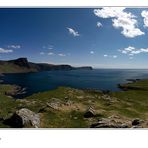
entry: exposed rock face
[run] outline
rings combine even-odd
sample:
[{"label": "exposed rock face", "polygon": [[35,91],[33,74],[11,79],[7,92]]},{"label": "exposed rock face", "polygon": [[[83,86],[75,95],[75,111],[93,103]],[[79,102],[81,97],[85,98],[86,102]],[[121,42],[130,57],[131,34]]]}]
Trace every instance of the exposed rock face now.
[{"label": "exposed rock face", "polygon": [[20,86],[14,85],[12,90],[8,91],[5,92],[5,95],[10,96],[14,96],[20,94],[24,94],[26,89],[27,88],[21,88]]},{"label": "exposed rock face", "polygon": [[139,125],[141,122],[141,120],[139,119],[135,119],[132,121],[132,125],[135,126]]},{"label": "exposed rock face", "polygon": [[59,99],[55,98],[52,98],[50,102],[47,103],[47,106],[53,109],[58,110],[59,110],[59,109],[61,106],[63,102]]},{"label": "exposed rock face", "polygon": [[91,107],[89,107],[86,112],[85,111],[84,117],[87,118],[95,117],[95,110]]},{"label": "exposed rock face", "polygon": [[132,128],[139,128],[143,127],[144,124],[147,124],[147,121],[144,121],[140,119],[134,119],[132,122]]},{"label": "exposed rock face", "polygon": [[6,123],[13,127],[18,128],[23,128],[23,127],[27,128],[31,127],[38,128],[40,127],[40,118],[39,114],[36,114],[30,110],[25,108],[23,108],[17,111],[8,119],[7,119]]},{"label": "exposed rock face", "polygon": [[112,116],[108,118],[103,118],[99,120],[97,120],[99,121],[91,125],[91,128],[129,128],[131,126],[131,122],[121,119],[120,118],[116,116],[117,117],[112,117]]}]

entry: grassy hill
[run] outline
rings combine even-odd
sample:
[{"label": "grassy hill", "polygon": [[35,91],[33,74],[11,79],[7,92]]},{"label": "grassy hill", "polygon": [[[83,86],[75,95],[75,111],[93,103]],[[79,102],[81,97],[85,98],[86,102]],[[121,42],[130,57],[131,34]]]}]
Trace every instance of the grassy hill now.
[{"label": "grassy hill", "polygon": [[[141,127],[148,127],[148,120],[147,122],[148,114],[148,89],[145,89],[148,85],[148,80],[142,80],[137,82],[125,84],[127,86],[132,86],[133,88],[126,91],[104,93],[100,91],[88,90],[82,90],[65,87],[60,87],[56,90],[48,91],[40,93],[40,92],[32,95],[20,100],[20,99],[16,100],[6,95],[8,91],[12,91],[16,88],[14,86],[6,85],[0,85],[0,119],[6,119],[10,117],[15,111],[21,108],[26,108],[40,115],[41,119],[41,127],[45,128],[79,128],[83,127],[84,128],[88,128],[100,123],[97,122],[101,122],[102,126],[100,127],[115,127],[110,124],[116,124],[115,128],[119,124],[125,124],[129,126],[127,127],[132,127],[131,122],[138,118],[138,121],[143,121]],[[89,117],[85,117],[86,114],[89,108],[93,109],[94,114]],[[10,127],[1,122],[1,127]],[[144,89],[133,89],[138,86]]]}]

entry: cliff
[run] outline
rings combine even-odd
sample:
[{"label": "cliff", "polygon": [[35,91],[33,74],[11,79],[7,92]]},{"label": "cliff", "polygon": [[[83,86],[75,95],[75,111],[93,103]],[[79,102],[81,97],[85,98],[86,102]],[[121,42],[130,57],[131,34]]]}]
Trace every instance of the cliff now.
[{"label": "cliff", "polygon": [[70,65],[58,65],[43,63],[33,63],[28,61],[27,58],[20,58],[18,59],[6,61],[0,61],[0,73],[18,73],[35,72],[42,71],[59,70],[74,70],[81,69],[88,70],[92,70],[92,67],[87,67],[89,66],[83,67],[73,67]]}]

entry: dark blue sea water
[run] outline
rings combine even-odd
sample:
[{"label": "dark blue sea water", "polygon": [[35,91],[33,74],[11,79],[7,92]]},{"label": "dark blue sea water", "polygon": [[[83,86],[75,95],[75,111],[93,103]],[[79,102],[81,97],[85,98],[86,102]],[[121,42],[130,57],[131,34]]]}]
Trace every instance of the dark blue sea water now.
[{"label": "dark blue sea water", "polygon": [[30,95],[34,93],[54,89],[60,86],[67,86],[75,88],[88,89],[93,89],[108,90],[117,91],[119,90],[117,86],[117,84],[122,83],[126,83],[127,81],[125,80],[130,79],[134,79],[138,78],[142,79],[144,78],[148,78],[148,70],[118,69],[96,69],[92,70],[81,70],[61,71],[50,71],[34,73],[14,74],[7,74],[1,79],[3,79],[5,83],[19,85],[26,88],[27,92],[27,93],[19,97],[22,97]]}]

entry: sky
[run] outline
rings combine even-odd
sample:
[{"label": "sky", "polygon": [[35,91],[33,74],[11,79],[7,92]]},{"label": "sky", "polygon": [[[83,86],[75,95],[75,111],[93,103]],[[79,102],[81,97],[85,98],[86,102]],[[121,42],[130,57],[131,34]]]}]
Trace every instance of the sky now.
[{"label": "sky", "polygon": [[23,57],[27,57],[29,61],[36,62],[56,64],[70,64],[74,66],[92,66],[96,68],[148,68],[148,8],[136,8],[114,7],[106,7],[102,8],[33,8],[0,8],[0,60],[8,60]]}]

